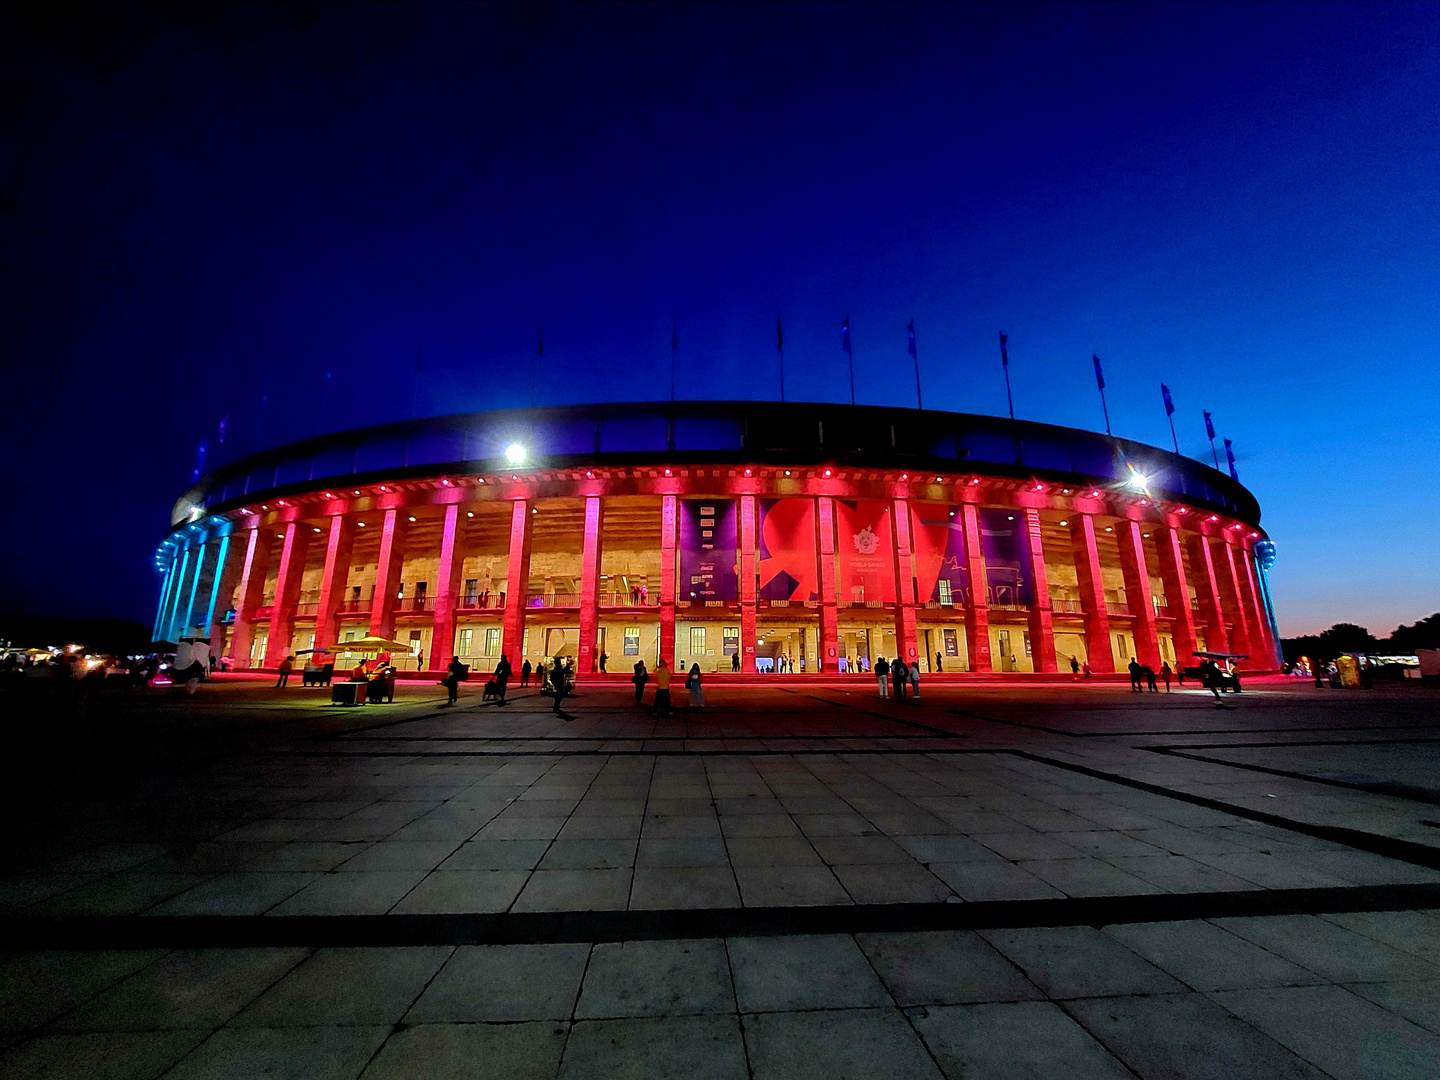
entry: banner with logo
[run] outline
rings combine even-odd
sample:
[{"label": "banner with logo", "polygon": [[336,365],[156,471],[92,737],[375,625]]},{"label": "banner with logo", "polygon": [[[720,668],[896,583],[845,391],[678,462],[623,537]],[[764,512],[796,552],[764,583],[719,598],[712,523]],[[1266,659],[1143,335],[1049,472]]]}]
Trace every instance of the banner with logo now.
[{"label": "banner with logo", "polygon": [[841,603],[896,602],[895,557],[890,502],[881,500],[847,501],[836,500],[838,583],[838,599]]},{"label": "banner with logo", "polygon": [[760,499],[757,544],[760,600],[819,600],[819,591],[814,500],[809,498]]},{"label": "banner with logo", "polygon": [[1023,512],[1001,509],[983,508],[979,512],[982,551],[985,564],[989,602],[996,605],[1031,606],[1034,602],[1034,584],[1030,569],[1030,550]]},{"label": "banner with logo", "polygon": [[733,499],[682,499],[678,503],[679,521],[680,574],[677,600],[698,603],[709,601],[739,602],[738,561],[737,502]]},{"label": "banner with logo", "polygon": [[936,504],[912,503],[915,569],[919,601],[958,606],[968,605],[971,601],[970,579],[962,524],[958,507]]}]

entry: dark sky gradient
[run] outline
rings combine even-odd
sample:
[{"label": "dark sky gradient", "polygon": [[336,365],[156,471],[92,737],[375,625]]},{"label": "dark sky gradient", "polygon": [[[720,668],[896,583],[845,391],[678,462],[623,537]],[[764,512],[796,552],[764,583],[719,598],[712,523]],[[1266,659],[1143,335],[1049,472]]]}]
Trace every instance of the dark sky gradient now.
[{"label": "dark sky gradient", "polygon": [[862,402],[913,403],[903,328],[915,317],[928,405],[993,414],[1006,408],[995,332],[1009,332],[1017,414],[1042,421],[1101,427],[1089,354],[1104,358],[1115,433],[1168,447],[1159,380],[1174,390],[1182,451],[1209,460],[1200,409],[1231,439],[1281,555],[1273,578],[1282,631],[1290,635],[1351,619],[1382,633],[1439,608],[1440,190],[1440,5],[561,7],[492,6],[165,6],[47,9],[0,28],[7,94],[0,217],[6,417],[0,437],[15,509],[0,537],[0,611],[151,618],[157,589],[151,556],[202,440],[229,414],[228,452],[301,436],[409,415],[416,357],[425,357],[416,408],[425,415],[529,403],[536,327],[544,323],[546,354],[535,392],[540,404],[666,397],[671,318],[679,323],[682,397],[775,397],[774,318],[784,311],[789,396],[848,400],[838,326],[849,313]]}]

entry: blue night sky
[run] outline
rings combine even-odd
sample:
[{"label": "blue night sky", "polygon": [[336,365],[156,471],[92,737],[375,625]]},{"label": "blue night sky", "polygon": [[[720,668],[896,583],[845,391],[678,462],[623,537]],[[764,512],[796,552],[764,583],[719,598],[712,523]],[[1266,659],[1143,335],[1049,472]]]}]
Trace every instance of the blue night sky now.
[{"label": "blue night sky", "polygon": [[[774,319],[784,312],[788,396],[848,400],[839,326],[850,315],[860,401],[913,404],[904,325],[916,321],[927,405],[992,414],[1006,409],[995,333],[1008,331],[1017,415],[1065,425],[1103,426],[1089,355],[1103,358],[1115,434],[1169,446],[1158,382],[1173,388],[1182,451],[1209,461],[1201,409],[1229,436],[1280,553],[1272,584],[1286,635],[1353,620],[1381,634],[1439,609],[1440,452],[1434,434],[1440,390],[1440,6],[1432,5],[433,6],[426,5],[19,8],[0,31],[6,98],[0,153],[0,328],[8,402],[1,438],[13,513],[0,535],[0,611],[151,619],[158,585],[151,556],[202,440],[229,414],[228,451],[409,415],[416,357],[425,357],[416,406],[421,415],[528,404],[564,403],[668,396],[671,318],[679,324],[681,397],[776,397]],[[534,372],[535,328],[544,323],[545,367]]]}]

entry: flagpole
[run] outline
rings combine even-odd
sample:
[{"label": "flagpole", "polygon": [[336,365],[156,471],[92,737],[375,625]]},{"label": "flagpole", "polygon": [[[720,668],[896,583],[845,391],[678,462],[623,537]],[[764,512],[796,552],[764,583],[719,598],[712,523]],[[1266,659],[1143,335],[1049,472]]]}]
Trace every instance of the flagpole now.
[{"label": "flagpole", "polygon": [[914,321],[913,316],[907,328],[908,338],[908,349],[914,361],[917,390],[917,409],[923,412],[923,398],[921,388],[920,370],[918,360],[918,350],[915,336]]},{"label": "flagpole", "polygon": [[1173,414],[1170,414],[1168,417],[1172,433],[1172,441],[1174,445],[1175,453],[1179,455],[1178,440],[1173,419]]},{"label": "flagpole", "polygon": [[1092,360],[1094,367],[1098,391],[1101,398],[1105,421],[1107,436],[1113,438],[1108,413],[1108,407],[1104,393],[1105,387],[1105,382],[1101,365],[1097,355],[1092,354]]},{"label": "flagpole", "polygon": [[1013,404],[1013,399],[1008,371],[1007,336],[1002,330],[999,335],[1002,364],[1007,392],[1007,401],[1010,419],[1014,422],[1015,418]]},{"label": "flagpole", "polygon": [[785,403],[785,387],[783,354],[783,327],[781,315],[777,314],[777,350],[779,357],[780,395],[780,402]]},{"label": "flagpole", "polygon": [[1212,418],[1208,410],[1201,410],[1204,420],[1209,441],[1212,448],[1212,457],[1216,471],[1219,471],[1218,453],[1215,444],[1215,433]]},{"label": "flagpole", "polygon": [[1113,438],[1110,423],[1108,416],[1108,408],[1105,397],[1103,387],[1100,391],[1100,395],[1102,402],[1102,409],[1104,413],[1107,435]]},{"label": "flagpole", "polygon": [[843,327],[843,343],[849,364],[849,372],[851,399],[852,407],[856,404],[854,377],[853,352],[849,322],[847,314]]}]

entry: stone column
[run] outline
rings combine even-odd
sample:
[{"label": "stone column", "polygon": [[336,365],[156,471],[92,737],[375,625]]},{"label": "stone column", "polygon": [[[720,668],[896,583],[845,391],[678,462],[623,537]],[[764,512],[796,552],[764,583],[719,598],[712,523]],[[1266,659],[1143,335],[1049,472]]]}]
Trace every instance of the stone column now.
[{"label": "stone column", "polygon": [[394,633],[395,593],[403,559],[404,533],[400,509],[392,508],[385,511],[372,600],[371,615],[368,633],[372,636],[391,639]]},{"label": "stone column", "polygon": [[891,501],[891,514],[895,556],[896,614],[895,628],[897,647],[907,664],[915,664],[918,660],[918,642],[915,581],[913,570],[911,523],[907,498],[896,498]]},{"label": "stone column", "polygon": [[250,529],[246,542],[236,607],[236,616],[228,654],[233,670],[244,670],[249,667],[255,609],[260,606],[275,536],[270,527],[258,525]]},{"label": "stone column", "polygon": [[1243,570],[1240,581],[1245,592],[1252,624],[1252,642],[1257,650],[1256,655],[1252,656],[1252,664],[1257,667],[1270,668],[1274,662],[1276,651],[1262,597],[1257,586],[1252,554],[1243,544],[1237,544],[1235,557]]},{"label": "stone column", "polygon": [[191,561],[191,550],[188,542],[182,552],[180,567],[169,603],[169,609],[163,620],[163,634],[158,640],[170,641],[174,640],[178,644],[179,636],[176,631],[176,624],[179,617],[180,603],[187,590],[187,578]]},{"label": "stone column", "polygon": [[677,496],[665,494],[662,498],[660,641],[660,658],[673,668],[675,662],[676,570],[677,529]]},{"label": "stone column", "polygon": [[742,672],[751,673],[755,671],[757,624],[757,502],[755,496],[749,494],[740,496],[740,538],[739,593],[741,609],[740,651]]},{"label": "stone column", "polygon": [[434,599],[429,669],[437,672],[445,670],[455,653],[456,610],[463,560],[463,551],[459,542],[460,507],[452,502],[445,509],[437,577],[437,590]]},{"label": "stone column", "polygon": [[510,659],[517,676],[524,659],[523,654],[526,597],[530,570],[530,551],[532,535],[529,501],[522,498],[513,500],[508,554],[507,587],[503,617],[501,653]]},{"label": "stone column", "polygon": [[274,668],[289,654],[304,567],[312,528],[302,521],[291,521],[286,525],[283,537],[265,659],[266,668]]},{"label": "stone column", "polygon": [[1244,651],[1250,658],[1246,666],[1256,666],[1256,658],[1260,659],[1262,667],[1264,647],[1252,636],[1251,619],[1247,614],[1245,600],[1241,590],[1239,574],[1235,562],[1235,547],[1223,539],[1218,541],[1223,549],[1223,558],[1220,563],[1219,571],[1235,600],[1235,639],[1231,644],[1232,650],[1237,652]]},{"label": "stone column", "polygon": [[1154,602],[1140,524],[1132,520],[1117,522],[1121,565],[1126,587],[1127,602],[1131,612],[1135,642],[1136,658],[1140,664],[1158,670],[1161,665]]},{"label": "stone column", "polygon": [[178,568],[176,556],[172,554],[162,579],[162,589],[152,630],[153,639],[157,641],[167,640],[164,636],[165,624],[165,617],[171,595],[171,591],[174,587]]},{"label": "stone column", "polygon": [[1167,601],[1173,620],[1172,631],[1176,647],[1176,664],[1180,666],[1194,660],[1193,653],[1197,647],[1195,620],[1190,601],[1190,596],[1179,531],[1175,527],[1163,526],[1157,534],[1160,575],[1165,584]]},{"label": "stone column", "polygon": [[194,609],[207,554],[211,547],[208,535],[197,548],[194,563],[194,571],[184,601],[184,614],[176,630],[179,637],[194,637]]},{"label": "stone column", "polygon": [[1199,563],[1199,599],[1202,613],[1206,621],[1206,647],[1208,651],[1228,652],[1231,648],[1223,613],[1223,609],[1216,571],[1208,539],[1203,535],[1195,535],[1192,539],[1192,559]]},{"label": "stone column", "polygon": [[597,671],[598,657],[597,648],[599,613],[599,573],[601,558],[603,507],[601,497],[591,495],[585,499],[585,528],[583,544],[579,622],[579,653],[577,661],[577,673],[593,673]]},{"label": "stone column", "polygon": [[987,673],[992,671],[991,647],[989,638],[988,591],[978,514],[976,504],[966,502],[961,505],[961,514],[971,595],[967,604],[965,617],[969,667],[972,672]]},{"label": "stone column", "polygon": [[212,589],[207,603],[206,624],[206,635],[212,655],[218,660],[220,656],[220,645],[223,634],[223,621],[225,610],[220,608],[221,602],[228,603],[239,579],[243,561],[232,542],[232,534],[227,532],[220,540]]},{"label": "stone column", "polygon": [[331,517],[316,615],[314,648],[318,650],[332,646],[338,638],[338,612],[348,579],[355,528],[341,513]]},{"label": "stone column", "polygon": [[1053,609],[1048,587],[1048,577],[1045,566],[1042,527],[1038,509],[1026,508],[1024,515],[1030,562],[1030,572],[1033,580],[1034,602],[1030,610],[1029,623],[1032,651],[1032,664],[1035,671],[1042,673],[1054,673],[1058,671],[1053,629]]},{"label": "stone column", "polygon": [[817,506],[820,597],[820,633],[817,645],[816,671],[829,671],[838,669],[840,636],[838,626],[838,602],[836,572],[836,524],[833,496],[819,496]]},{"label": "stone column", "polygon": [[1096,673],[1110,673],[1114,671],[1114,655],[1110,640],[1110,626],[1093,518],[1090,514],[1077,513],[1072,516],[1072,545],[1085,618],[1088,661],[1092,671]]}]

